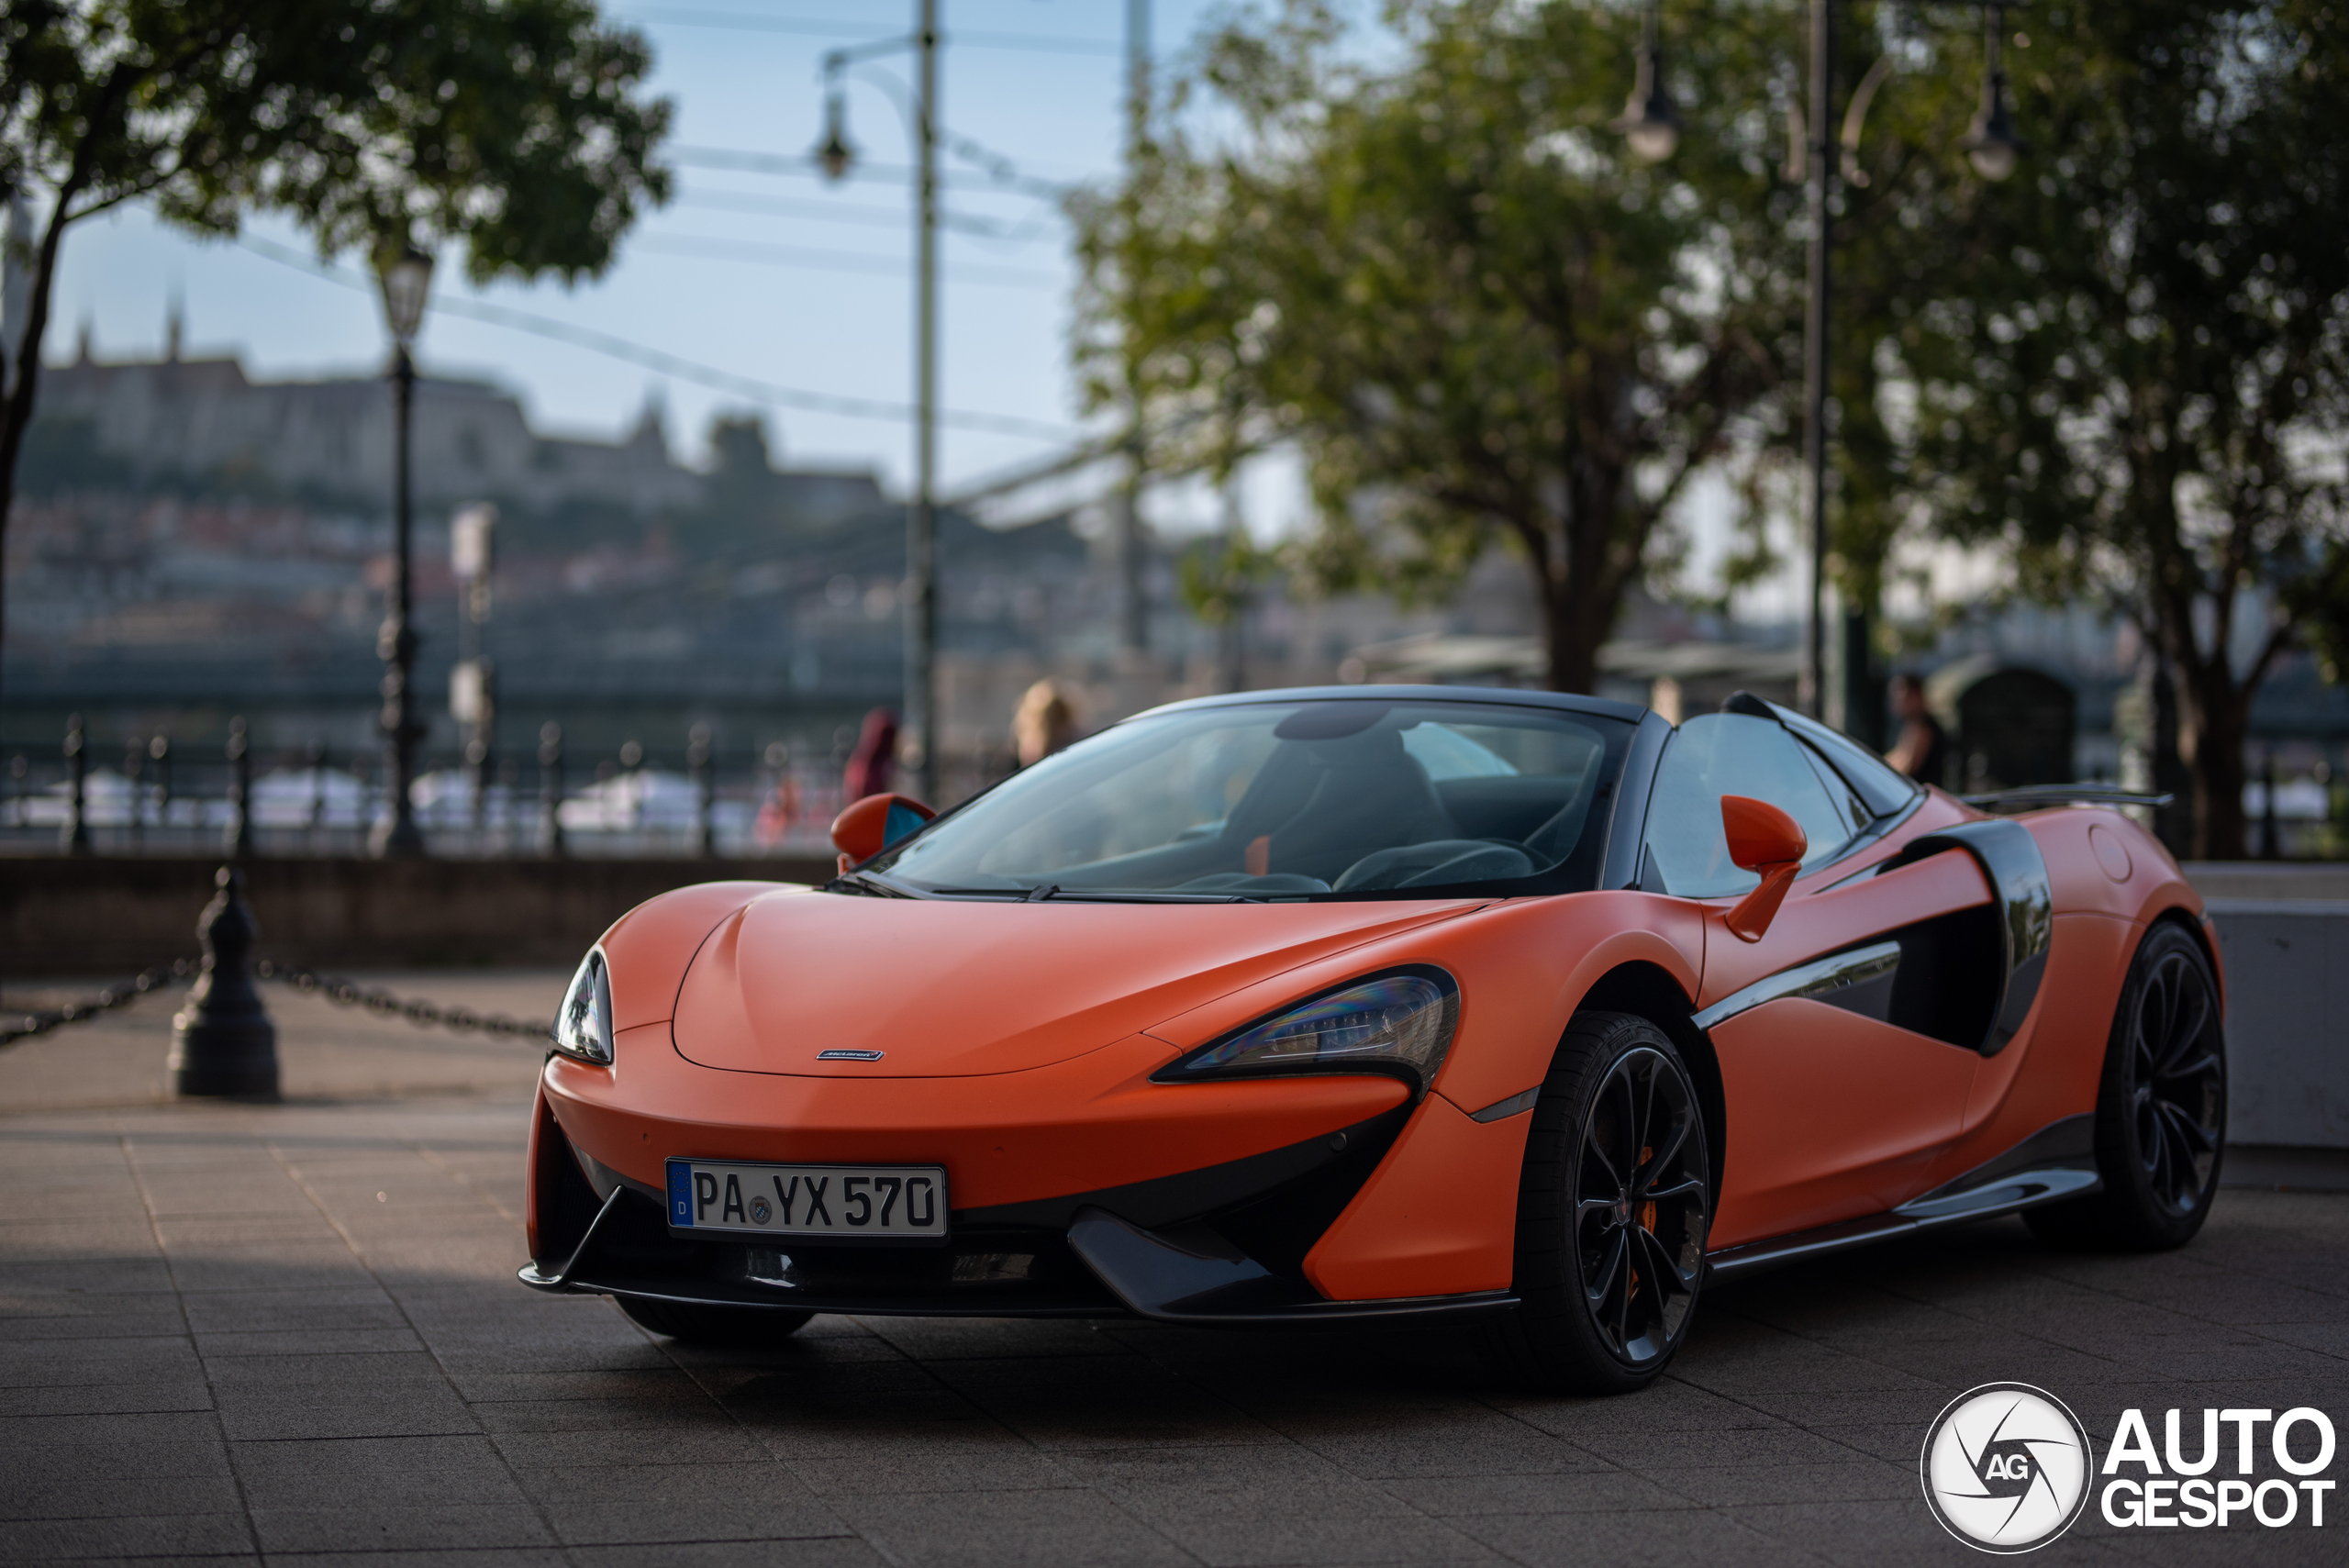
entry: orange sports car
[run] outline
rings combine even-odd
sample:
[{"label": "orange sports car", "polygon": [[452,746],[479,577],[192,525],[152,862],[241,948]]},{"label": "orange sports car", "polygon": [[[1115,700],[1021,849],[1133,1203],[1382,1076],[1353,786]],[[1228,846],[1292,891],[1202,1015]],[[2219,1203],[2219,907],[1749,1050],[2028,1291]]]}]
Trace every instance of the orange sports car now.
[{"label": "orange sports car", "polygon": [[610,1295],[640,1325],[684,1340],[772,1340],[819,1313],[1135,1317],[1205,1326],[1474,1318],[1503,1362],[1538,1386],[1620,1392],[1654,1379],[1687,1335],[1706,1279],[2015,1210],[2051,1241],[2173,1247],[2199,1228],[2219,1177],[2226,1091],[2217,950],[2198,898],[2159,844],[2093,790],[2061,790],[2001,817],[1911,783],[1831,728],[1746,695],[1678,725],[1632,705],[1544,693],[1411,686],[1262,692],[1173,704],[1111,727],[942,815],[897,795],[859,801],[835,825],[843,873],[820,889],[739,881],[681,888],[611,926],[573,981],[539,1089],[529,1153],[529,1285]]}]

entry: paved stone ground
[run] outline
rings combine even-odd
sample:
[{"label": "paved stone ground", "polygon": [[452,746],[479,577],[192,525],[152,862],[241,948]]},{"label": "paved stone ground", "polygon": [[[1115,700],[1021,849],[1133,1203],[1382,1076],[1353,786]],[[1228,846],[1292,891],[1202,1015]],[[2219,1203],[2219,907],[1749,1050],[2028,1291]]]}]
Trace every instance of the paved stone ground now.
[{"label": "paved stone ground", "polygon": [[[433,1036],[275,992],[290,1098],[283,1106],[184,1106],[160,1100],[170,1005],[158,999],[0,1055],[0,1562],[155,1558],[283,1563],[872,1564],[1706,1563],[1977,1562],[1927,1517],[1915,1470],[1925,1426],[1955,1392],[1989,1380],[2032,1381],[2070,1402],[2101,1447],[2123,1406],[2187,1408],[2314,1405],[2349,1418],[2349,1196],[2229,1191],[2196,1245],[2159,1258],[2060,1256],[2006,1221],[1715,1291],[1673,1375],[1645,1395],[1603,1402],[1531,1397],[1496,1384],[1462,1340],[1440,1334],[1208,1334],[1143,1326],[824,1318],[767,1355],[689,1352],[639,1332],[604,1300],[543,1297],[520,1288],[519,1156],[533,1052]],[[2323,1528],[2115,1530],[2091,1511],[2043,1561],[2343,1562],[2339,1493]],[[379,976],[466,1005],[545,1016],[563,976]]]}]

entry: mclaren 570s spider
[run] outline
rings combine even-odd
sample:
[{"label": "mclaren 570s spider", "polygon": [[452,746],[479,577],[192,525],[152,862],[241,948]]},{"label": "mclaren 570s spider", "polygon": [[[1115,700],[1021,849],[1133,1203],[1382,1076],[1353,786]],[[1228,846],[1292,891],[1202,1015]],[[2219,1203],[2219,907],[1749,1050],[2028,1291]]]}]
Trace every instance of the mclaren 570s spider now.
[{"label": "mclaren 570s spider", "polygon": [[677,1339],[758,1342],[787,1335],[815,1313],[1139,1318],[1208,1327],[1468,1319],[1514,1376],[1541,1388],[1626,1392],[1653,1380],[1686,1338],[1708,1279],[2009,1212],[2056,1244],[2174,1247],[2198,1230],[2218,1182],[2226,1095],[2218,951],[2199,901],[2166,851],[2125,813],[2075,789],[1998,816],[1909,781],[1834,730],[1746,695],[1682,723],[1621,702],[1519,691],[1359,686],[1248,694],[1172,704],[1108,728],[941,815],[902,795],[860,800],[834,825],[842,873],[821,888],[731,881],[677,889],[621,916],[583,962],[540,1078],[529,1148],[529,1286],[609,1295],[641,1326]]}]

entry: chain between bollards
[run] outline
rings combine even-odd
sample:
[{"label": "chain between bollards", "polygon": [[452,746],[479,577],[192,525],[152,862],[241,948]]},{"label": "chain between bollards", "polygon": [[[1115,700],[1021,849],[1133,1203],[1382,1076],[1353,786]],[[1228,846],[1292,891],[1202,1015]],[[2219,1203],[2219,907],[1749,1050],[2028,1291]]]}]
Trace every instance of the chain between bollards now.
[{"label": "chain between bollards", "polygon": [[45,1034],[65,1024],[89,1021],[159,989],[165,981],[195,975],[199,966],[198,960],[184,958],[147,969],[125,983],[105,988],[88,998],[52,1008],[41,1008],[11,1015],[0,1015],[0,1047]]},{"label": "chain between bollards", "polygon": [[[350,979],[263,959],[255,964],[256,978],[281,984],[306,995],[315,995],[338,1006],[361,1007],[380,1018],[400,1017],[418,1027],[543,1041],[552,1037],[553,1022],[518,1019],[507,1015],[480,1013],[417,997],[404,997],[379,987],[363,987]],[[144,971],[128,981],[106,988],[86,998],[58,1006],[0,1014],[0,1048],[52,1031],[67,1024],[87,1022],[162,988],[166,981],[191,977],[199,972],[200,960],[184,958]]]},{"label": "chain between bollards", "polygon": [[49,1032],[63,1024],[86,1021],[153,991],[168,979],[195,975],[185,1006],[174,1018],[174,1042],[170,1063],[177,1094],[275,1097],[278,1081],[274,1028],[254,982],[273,979],[343,1006],[362,1006],[380,1017],[403,1017],[415,1026],[548,1041],[555,1026],[396,995],[310,969],[251,957],[260,927],[244,897],[245,871],[232,862],[216,873],[217,894],[204,910],[197,929],[205,954],[200,962],[184,958],[148,969],[129,981],[60,1007],[0,1016],[0,1047]]},{"label": "chain between bollards", "polygon": [[351,980],[296,966],[283,966],[265,960],[256,965],[259,977],[280,982],[306,994],[318,995],[337,1006],[362,1007],[381,1018],[401,1017],[418,1028],[442,1028],[456,1031],[540,1040],[552,1038],[552,1021],[527,1021],[498,1014],[478,1014],[461,1006],[448,1006],[420,998],[403,998],[383,988],[363,988]]}]

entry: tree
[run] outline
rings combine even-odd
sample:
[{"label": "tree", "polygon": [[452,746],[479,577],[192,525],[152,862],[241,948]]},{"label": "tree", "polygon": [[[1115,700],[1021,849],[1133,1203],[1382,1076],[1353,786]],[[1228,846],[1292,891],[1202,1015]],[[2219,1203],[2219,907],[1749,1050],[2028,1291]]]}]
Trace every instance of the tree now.
[{"label": "tree", "polygon": [[598,275],[643,203],[666,200],[669,176],[651,161],[670,118],[669,104],[638,96],[651,57],[637,34],[605,28],[586,0],[14,0],[0,12],[0,202],[22,193],[44,209],[27,265],[33,284],[17,364],[0,366],[0,546],[39,380],[40,356],[61,239],[72,223],[130,202],[148,202],[164,220],[200,234],[233,235],[246,212],[285,212],[315,236],[322,254],[407,242],[462,245],[471,278]]},{"label": "tree", "polygon": [[2021,178],[1965,215],[1973,242],[1962,261],[1905,302],[1898,345],[1918,395],[1910,431],[1912,490],[1947,537],[2011,551],[2021,587],[2054,599],[2096,595],[2135,620],[2172,672],[2179,702],[2179,750],[2195,780],[2191,852],[2221,859],[2244,853],[2243,751],[2253,698],[2272,663],[2302,632],[2292,606],[2321,606],[2349,524],[2336,463],[2349,419],[2349,143],[2341,136],[2339,105],[2349,83],[2349,20],[2328,0],[2067,0],[2027,14],[2029,47],[2014,53],[2021,120],[2035,144]]},{"label": "tree", "polygon": [[[1620,111],[1640,38],[1636,11],[1582,0],[1531,6],[1506,0],[1398,0],[1387,17],[1405,47],[1392,66],[1355,64],[1328,8],[1293,0],[1274,17],[1248,17],[1215,36],[1120,193],[1079,213],[1085,270],[1078,350],[1098,406],[1138,397],[1156,466],[1226,470],[1248,451],[1291,442],[1305,455],[1321,522],[1302,560],[1324,585],[1375,584],[1408,594],[1448,586],[1498,534],[1521,554],[1541,596],[1552,685],[1588,691],[1622,595],[1642,571],[1660,523],[1688,475],[1742,441],[1765,438],[1755,412],[1799,349],[1786,252],[1799,201],[1773,177],[1772,118],[1755,106],[1783,44],[1771,7],[1679,6],[1672,83],[1693,122],[1669,165],[1635,165],[1607,124]],[[1224,142],[1186,127],[1184,110],[1205,95],[1237,128]]]}]

